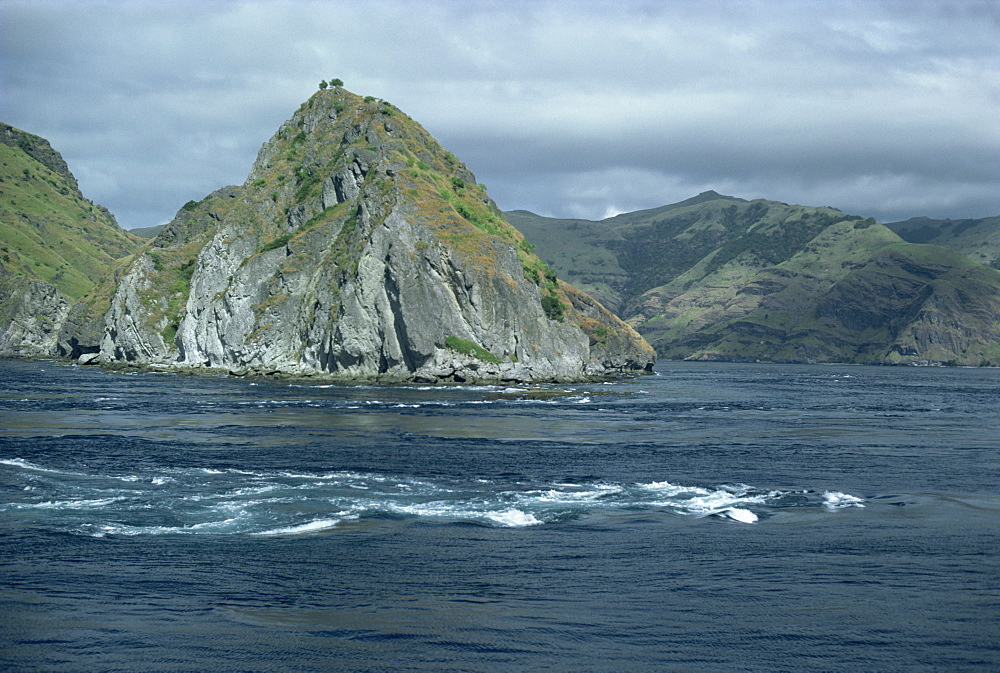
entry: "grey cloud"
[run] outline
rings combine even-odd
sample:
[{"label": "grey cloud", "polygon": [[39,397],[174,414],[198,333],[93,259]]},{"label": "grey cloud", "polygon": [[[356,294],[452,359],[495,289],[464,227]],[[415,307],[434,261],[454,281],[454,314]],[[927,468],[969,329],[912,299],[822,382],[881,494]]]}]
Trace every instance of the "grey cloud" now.
[{"label": "grey cloud", "polygon": [[384,98],[401,107],[467,163],[503,208],[599,218],[617,210],[659,206],[710,188],[749,198],[761,197],[837,207],[891,219],[916,215],[984,216],[1000,213],[1000,128],[1000,22],[990,2],[553,2],[414,2],[407,0],[328,2],[8,2],[0,3],[2,86],[0,119],[49,138],[66,157],[88,196],[112,209],[126,228],[167,221],[183,202],[244,178],[258,148],[314,89],[318,80],[341,76],[351,90]]}]

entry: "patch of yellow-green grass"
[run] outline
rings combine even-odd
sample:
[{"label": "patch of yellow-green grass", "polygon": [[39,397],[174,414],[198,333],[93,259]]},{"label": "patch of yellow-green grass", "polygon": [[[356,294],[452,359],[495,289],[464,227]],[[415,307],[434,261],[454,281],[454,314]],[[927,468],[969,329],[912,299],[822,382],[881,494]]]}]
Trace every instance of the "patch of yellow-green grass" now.
[{"label": "patch of yellow-green grass", "polygon": [[476,343],[450,334],[445,340],[445,346],[461,354],[475,358],[490,363],[501,363],[500,359],[488,350]]},{"label": "patch of yellow-green grass", "polygon": [[126,256],[139,247],[139,242],[114,224],[103,210],[84,200],[68,178],[49,169],[21,150],[0,144],[0,261],[12,271],[53,284],[70,298],[79,299],[90,290],[106,271],[113,260]]}]

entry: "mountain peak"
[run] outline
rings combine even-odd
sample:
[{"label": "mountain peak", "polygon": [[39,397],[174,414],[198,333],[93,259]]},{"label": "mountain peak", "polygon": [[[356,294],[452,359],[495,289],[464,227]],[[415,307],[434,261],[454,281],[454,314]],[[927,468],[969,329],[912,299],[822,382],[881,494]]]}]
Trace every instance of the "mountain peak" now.
[{"label": "mountain peak", "polygon": [[386,101],[336,88],[317,91],[262,147],[246,181],[185,205],[124,278],[112,301],[101,358],[170,366],[221,368],[239,372],[274,372],[379,381],[568,380],[642,370],[650,366],[655,353],[633,330],[587,296],[559,280],[518,231],[510,225],[468,168],[412,119]]},{"label": "mountain peak", "polygon": [[20,150],[39,163],[60,176],[79,194],[77,182],[60,153],[53,149],[48,140],[16,128],[8,124],[0,123],[0,143]]},{"label": "mountain peak", "polygon": [[668,207],[680,208],[717,200],[724,200],[745,203],[745,199],[721,194],[713,190],[708,190],[686,200],[673,204]]}]

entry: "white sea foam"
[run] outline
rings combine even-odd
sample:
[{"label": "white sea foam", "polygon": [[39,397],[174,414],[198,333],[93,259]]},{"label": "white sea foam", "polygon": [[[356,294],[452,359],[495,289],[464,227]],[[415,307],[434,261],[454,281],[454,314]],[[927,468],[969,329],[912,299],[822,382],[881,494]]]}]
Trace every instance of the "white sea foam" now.
[{"label": "white sea foam", "polygon": [[505,527],[522,527],[538,525],[544,523],[531,513],[527,513],[517,509],[513,508],[499,512],[488,512],[485,517]]},{"label": "white sea foam", "polygon": [[[601,484],[596,484],[582,490],[565,490],[561,488],[556,488],[543,491],[532,491],[517,495],[518,499],[523,502],[534,501],[549,504],[576,504],[595,501],[616,494],[622,493],[624,489],[621,485]],[[572,488],[584,488],[574,486]]]},{"label": "white sea foam", "polygon": [[750,524],[758,521],[758,516],[752,511],[742,508],[729,507],[717,513],[718,515],[729,518],[738,522]]},{"label": "white sea foam", "polygon": [[255,496],[267,493],[271,493],[280,489],[284,490],[290,487],[274,484],[264,484],[257,486],[252,486],[234,489],[225,493],[223,497],[240,497]]},{"label": "white sea foam", "polygon": [[0,459],[0,464],[2,464],[34,471],[58,474],[68,474],[62,471],[43,467],[22,459],[20,458],[15,458],[13,459]]},{"label": "white sea foam", "polygon": [[333,529],[339,525],[344,519],[340,518],[334,519],[321,519],[302,524],[273,529],[256,533],[256,535],[265,536],[294,535],[312,533]]},{"label": "white sea foam", "polygon": [[670,492],[689,492],[693,491],[702,492],[708,492],[707,489],[696,487],[677,485],[667,481],[662,481],[660,482],[653,482],[646,484],[639,484],[639,488],[645,488],[651,490],[662,490]]},{"label": "white sea foam", "polygon": [[865,507],[863,499],[852,495],[834,491],[826,491],[823,495],[823,505],[830,511],[852,507],[858,507],[863,508]]},{"label": "white sea foam", "polygon": [[178,525],[135,525],[124,523],[112,523],[97,525],[84,525],[81,530],[87,534],[96,537],[103,537],[110,535],[127,536],[131,537],[149,535],[183,535],[206,534],[237,534],[247,531],[249,516],[243,511],[239,511],[236,516],[220,520],[214,520]]},{"label": "white sea foam", "polygon": [[547,482],[476,478],[460,481],[349,471],[246,470],[208,467],[168,467],[121,476],[67,472],[50,469],[20,458],[0,459],[0,464],[19,469],[25,482],[11,499],[27,501],[0,504],[0,510],[61,522],[68,530],[96,535],[216,534],[221,535],[295,535],[335,528],[347,518],[396,515],[408,520],[479,523],[505,527],[534,526],[623,511],[643,511],[703,518],[716,517],[751,525],[767,517],[772,507],[821,507],[828,511],[865,506],[862,498],[837,491],[824,491],[821,498],[803,496],[801,491],[763,490],[741,483],[706,486],[660,481],[620,483],[575,479]]},{"label": "white sea foam", "polygon": [[376,504],[375,509],[422,518],[440,519],[446,521],[485,521],[505,527],[519,527],[539,525],[544,522],[532,513],[515,508],[496,510],[487,502],[445,501],[433,501],[435,502],[406,504],[389,502]]},{"label": "white sea foam", "polygon": [[17,503],[9,506],[20,509],[51,509],[55,510],[76,509],[83,509],[105,507],[115,502],[125,500],[125,497],[113,497],[109,498],[71,500],[55,501],[46,501],[34,503]]},{"label": "white sea foam", "polygon": [[745,523],[754,523],[760,518],[744,506],[748,504],[765,504],[767,500],[776,496],[778,492],[759,493],[753,494],[753,489],[745,485],[723,485],[714,490],[702,487],[673,484],[669,482],[654,482],[649,484],[640,485],[640,489],[647,491],[655,498],[647,504],[673,509],[679,513],[698,517],[717,516]]}]

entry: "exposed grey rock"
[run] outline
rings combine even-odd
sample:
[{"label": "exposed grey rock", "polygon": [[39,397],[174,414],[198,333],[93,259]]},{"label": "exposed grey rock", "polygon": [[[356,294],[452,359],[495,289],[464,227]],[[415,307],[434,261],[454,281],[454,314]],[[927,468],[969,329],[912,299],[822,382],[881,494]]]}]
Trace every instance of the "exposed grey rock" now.
[{"label": "exposed grey rock", "polygon": [[104,322],[103,316],[91,314],[84,303],[75,303],[71,307],[59,331],[58,343],[56,345],[56,354],[76,360],[84,355],[95,355],[99,353],[101,340],[103,336]]},{"label": "exposed grey rock", "polygon": [[[525,261],[515,247],[521,235],[497,218],[491,226],[497,233],[486,235],[460,214],[475,188],[479,204],[500,215],[495,206],[475,184],[474,174],[443,151],[420,127],[397,112],[386,122],[384,110],[341,90],[318,94],[263,147],[244,186],[218,191],[195,207],[182,210],[122,278],[108,311],[100,355],[103,362],[123,361],[162,366],[216,368],[239,373],[280,373],[382,381],[574,380],[646,370],[655,354],[636,333],[589,298],[570,287],[526,278]],[[543,291],[566,300],[563,320],[550,318],[542,308]],[[464,354],[448,343],[474,344],[474,350]]]},{"label": "exposed grey rock", "polygon": [[10,273],[0,264],[0,354],[29,357],[55,354],[60,330],[71,308],[71,301],[53,286],[42,281],[29,279]]},{"label": "exposed grey rock", "polygon": [[[570,299],[564,320],[550,319],[541,306],[543,287],[525,277],[525,263],[515,248],[519,236],[513,229],[487,236],[456,214],[458,200],[476,178],[409,119],[385,120],[385,110],[342,91],[317,95],[262,148],[244,186],[218,191],[195,207],[182,210],[124,276],[112,300],[101,345],[101,360],[169,366],[216,368],[239,373],[280,372],[295,375],[326,375],[344,379],[391,381],[569,380],[639,371],[650,367],[654,353],[632,330],[583,294],[551,283],[548,291]],[[416,173],[452,189],[455,197],[431,191],[405,172],[419,161]],[[455,339],[476,347],[465,355],[447,344]],[[184,268],[190,274],[186,294],[170,290],[184,285]],[[591,338],[581,321],[597,329],[603,338]],[[500,213],[484,193],[479,202]],[[449,178],[425,175],[442,170]],[[454,240],[468,241],[464,250]]]}]

